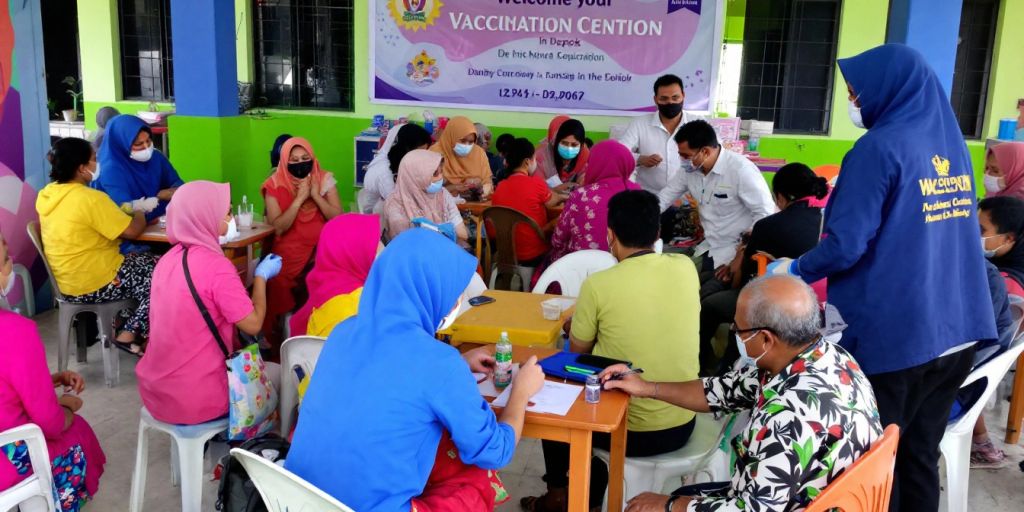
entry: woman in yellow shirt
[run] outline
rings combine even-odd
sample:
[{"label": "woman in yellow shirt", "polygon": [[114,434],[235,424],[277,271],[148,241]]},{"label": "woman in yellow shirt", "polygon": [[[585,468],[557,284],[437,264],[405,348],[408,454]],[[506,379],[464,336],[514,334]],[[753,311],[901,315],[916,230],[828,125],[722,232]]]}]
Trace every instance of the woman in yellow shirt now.
[{"label": "woman in yellow shirt", "polygon": [[307,303],[293,315],[290,325],[292,335],[307,335],[327,337],[336,325],[356,314],[362,289],[376,255],[384,248],[379,239],[382,233],[378,215],[344,214],[329,221],[322,230],[316,251],[315,264],[306,279],[309,295]]},{"label": "woman in yellow shirt", "polygon": [[54,144],[49,157],[52,167],[50,176],[53,181],[41,190],[36,200],[36,209],[39,216],[44,253],[58,287],[67,301],[75,303],[98,303],[132,298],[139,304],[133,312],[122,312],[124,322],[116,336],[116,346],[137,355],[142,355],[142,338],[148,338],[150,283],[156,259],[150,254],[131,254],[123,257],[119,251],[120,238],[133,239],[142,234],[146,226],[145,213],[155,207],[141,200],[120,208],[104,193],[88,187],[100,174],[95,152],[89,142],[76,138],[64,138]]}]

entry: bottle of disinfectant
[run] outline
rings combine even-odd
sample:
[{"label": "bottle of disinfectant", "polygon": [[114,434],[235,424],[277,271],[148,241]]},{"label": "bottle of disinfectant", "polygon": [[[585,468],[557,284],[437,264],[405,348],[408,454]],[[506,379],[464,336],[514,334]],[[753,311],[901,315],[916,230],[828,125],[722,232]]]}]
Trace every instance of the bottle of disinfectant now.
[{"label": "bottle of disinfectant", "polygon": [[506,387],[512,382],[512,345],[509,339],[507,332],[502,332],[499,340],[496,346],[496,368],[493,377],[495,388],[502,389]]}]

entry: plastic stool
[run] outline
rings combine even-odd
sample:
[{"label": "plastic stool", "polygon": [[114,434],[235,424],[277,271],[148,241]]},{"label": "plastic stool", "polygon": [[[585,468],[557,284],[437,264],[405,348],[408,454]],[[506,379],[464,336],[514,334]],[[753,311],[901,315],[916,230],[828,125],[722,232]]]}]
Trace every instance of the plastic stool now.
[{"label": "plastic stool", "polygon": [[[624,502],[644,492],[662,492],[665,483],[670,479],[698,473],[707,473],[711,481],[726,480],[729,474],[719,475],[708,468],[708,463],[718,447],[728,423],[727,419],[717,420],[710,414],[697,414],[693,432],[686,445],[675,451],[648,457],[627,457],[625,461],[624,476],[625,482],[623,495]],[[609,464],[609,452],[602,449],[594,449],[594,456]]]},{"label": "plastic stool", "polygon": [[171,436],[171,477],[172,485],[181,485],[182,512],[200,512],[202,508],[202,494],[204,446],[213,437],[227,430],[228,422],[227,418],[196,425],[174,425],[162,422],[153,418],[146,408],[141,407],[136,462],[131,487],[130,512],[141,512],[143,508],[148,460],[148,446],[147,429],[159,430]]}]

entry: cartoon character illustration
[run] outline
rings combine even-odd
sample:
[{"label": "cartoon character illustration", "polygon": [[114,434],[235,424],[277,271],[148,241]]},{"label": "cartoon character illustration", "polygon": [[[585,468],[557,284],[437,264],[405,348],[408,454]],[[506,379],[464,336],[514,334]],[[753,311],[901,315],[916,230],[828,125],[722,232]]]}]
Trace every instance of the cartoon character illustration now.
[{"label": "cartoon character illustration", "polygon": [[414,83],[420,86],[425,86],[433,83],[439,78],[440,70],[436,65],[436,59],[432,58],[424,49],[407,64],[406,71],[406,75]]}]

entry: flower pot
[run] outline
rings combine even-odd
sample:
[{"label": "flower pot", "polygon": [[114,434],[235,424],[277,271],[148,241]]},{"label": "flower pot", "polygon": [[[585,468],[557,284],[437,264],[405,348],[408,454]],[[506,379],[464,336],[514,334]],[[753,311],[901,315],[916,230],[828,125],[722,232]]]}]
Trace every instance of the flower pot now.
[{"label": "flower pot", "polygon": [[62,113],[65,122],[76,122],[78,114],[77,110],[69,109],[67,110],[63,110]]}]

